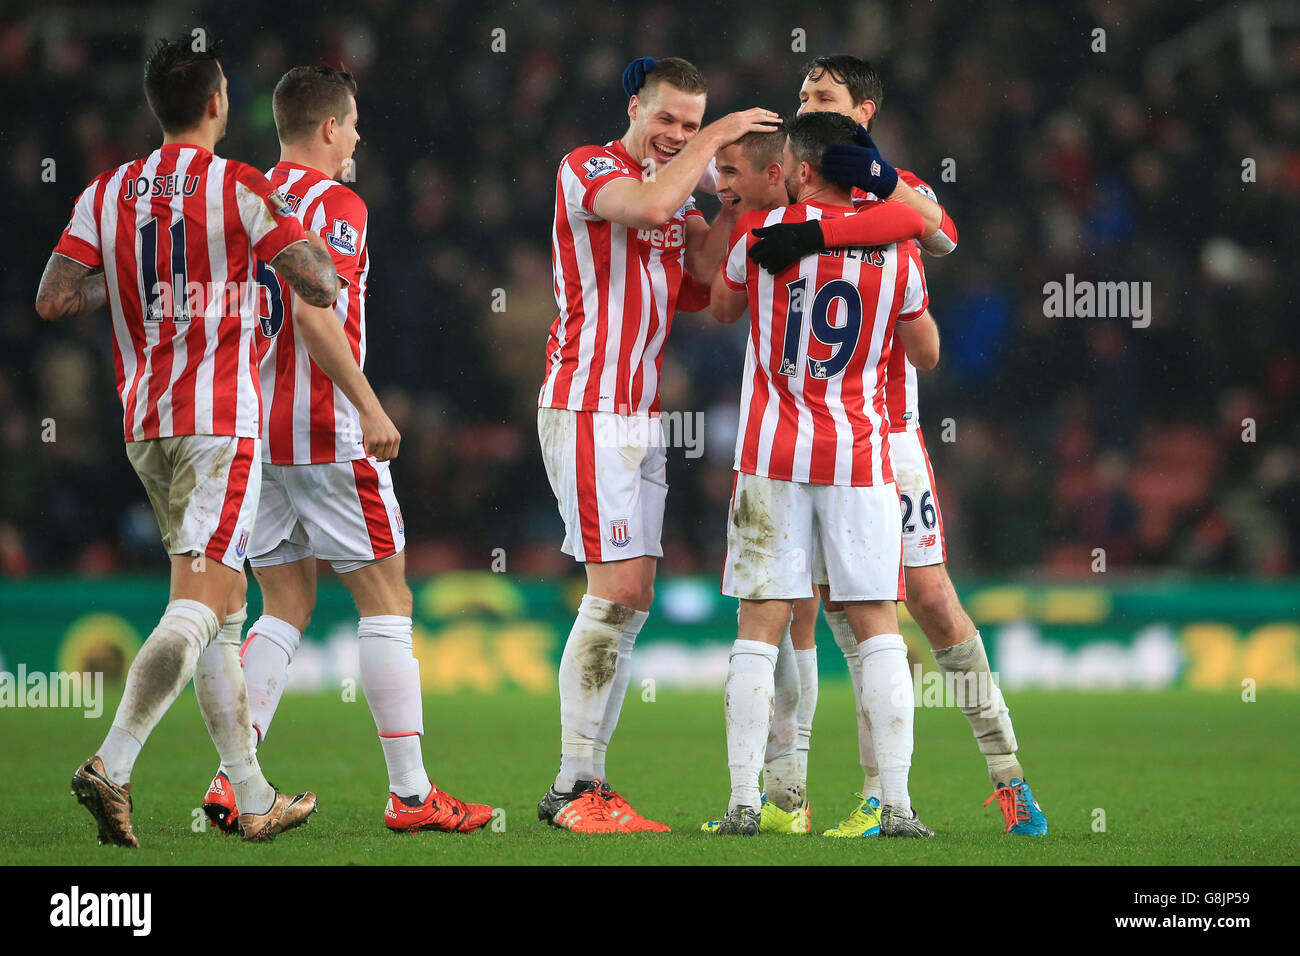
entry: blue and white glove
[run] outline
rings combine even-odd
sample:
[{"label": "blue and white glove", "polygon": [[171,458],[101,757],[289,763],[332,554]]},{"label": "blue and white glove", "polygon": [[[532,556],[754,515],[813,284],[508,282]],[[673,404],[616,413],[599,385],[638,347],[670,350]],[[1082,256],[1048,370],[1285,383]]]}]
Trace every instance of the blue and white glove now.
[{"label": "blue and white glove", "polygon": [[855,186],[882,199],[888,198],[896,188],[899,176],[896,170],[884,160],[864,126],[859,125],[853,144],[833,144],[826,149],[822,158],[822,173],[826,179]]}]

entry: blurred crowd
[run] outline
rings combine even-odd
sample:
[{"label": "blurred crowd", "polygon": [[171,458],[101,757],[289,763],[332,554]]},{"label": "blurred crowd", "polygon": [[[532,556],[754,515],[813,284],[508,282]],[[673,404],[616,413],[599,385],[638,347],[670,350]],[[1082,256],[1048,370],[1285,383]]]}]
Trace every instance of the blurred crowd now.
[{"label": "blurred crowd", "polygon": [[[279,158],[269,99],[278,76],[300,62],[344,64],[360,78],[356,189],[370,206],[369,374],[405,437],[394,472],[414,573],[489,566],[500,548],[510,574],[551,575],[572,570],[537,447],[535,422],[546,332],[556,313],[549,268],[556,165],[572,147],[620,138],[627,122],[618,75],[634,55],[687,56],[710,82],[708,117],[755,105],[792,112],[805,63],[819,53],[849,52],[870,58],[885,77],[885,98],[873,131],[885,157],[929,180],[961,230],[956,252],[926,261],[932,310],[944,335],[940,367],[921,376],[920,413],[936,472],[953,574],[1087,574],[1104,548],[1107,571],[1169,570],[1274,576],[1300,571],[1300,345],[1295,225],[1300,217],[1300,20],[1264,19],[1263,44],[1242,42],[1239,20],[1213,4],[1079,2],[970,5],[954,0],[791,7],[781,3],[637,5],[370,0],[277,3],[273,16],[250,0],[193,5],[120,2],[0,14],[0,92],[8,115],[0,129],[8,235],[0,295],[0,576],[64,570],[93,574],[162,567],[155,520],[123,453],[106,313],[44,327],[31,306],[41,270],[82,186],[98,172],[151,150],[160,139],[139,83],[149,38],[201,24],[223,39],[232,113],[221,154],[267,169]],[[664,364],[662,408],[703,415],[704,455],[670,452],[664,571],[720,572],[745,328],[720,326],[704,313],[677,315]],[[1076,280],[1151,282],[1150,327],[1122,319],[1046,318],[1043,285]],[[1183,44],[1187,30],[1218,18],[1217,41]]]}]

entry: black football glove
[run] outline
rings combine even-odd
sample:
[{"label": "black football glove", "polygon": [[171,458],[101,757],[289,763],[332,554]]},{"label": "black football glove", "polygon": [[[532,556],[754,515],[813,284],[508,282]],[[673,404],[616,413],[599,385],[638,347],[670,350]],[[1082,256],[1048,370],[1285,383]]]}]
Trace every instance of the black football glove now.
[{"label": "black football glove", "polygon": [[821,252],[825,250],[822,228],[819,220],[810,220],[805,222],[781,223],[752,230],[752,234],[759,238],[748,250],[749,257],[758,265],[775,275],[807,255]]}]

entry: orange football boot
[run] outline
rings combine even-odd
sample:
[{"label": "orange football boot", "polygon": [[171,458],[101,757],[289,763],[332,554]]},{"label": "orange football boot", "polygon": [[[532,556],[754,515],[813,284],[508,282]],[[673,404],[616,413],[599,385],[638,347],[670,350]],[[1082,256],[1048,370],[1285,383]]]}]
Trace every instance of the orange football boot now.
[{"label": "orange football boot", "polygon": [[227,835],[233,835],[239,832],[239,813],[232,784],[224,772],[219,771],[213,778],[203,801],[203,811],[211,825]]},{"label": "orange football boot", "polygon": [[642,815],[620,794],[606,783],[602,782],[601,793],[607,802],[610,817],[622,828],[629,832],[671,832],[671,828],[666,824],[648,819]]},{"label": "orange football boot", "polygon": [[440,790],[431,782],[431,792],[423,803],[411,803],[391,792],[384,813],[386,827],[395,832],[415,832],[429,830],[448,832],[467,832],[480,828],[491,820],[494,810],[490,805],[466,803]]},{"label": "orange football boot", "polygon": [[598,834],[622,833],[631,832],[614,820],[610,812],[610,805],[603,792],[603,783],[598,779],[577,781],[574,790],[568,793],[562,793],[551,787],[538,806],[538,818],[555,827],[577,833]]}]

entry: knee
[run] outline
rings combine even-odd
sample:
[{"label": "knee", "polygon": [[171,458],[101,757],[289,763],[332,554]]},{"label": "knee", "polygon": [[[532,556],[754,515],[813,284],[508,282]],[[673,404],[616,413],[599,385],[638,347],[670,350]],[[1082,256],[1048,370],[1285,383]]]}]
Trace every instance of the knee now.
[{"label": "knee", "polygon": [[607,599],[613,603],[639,610],[647,610],[653,599],[653,585],[643,585],[641,582],[620,582],[614,589],[614,593]]}]

